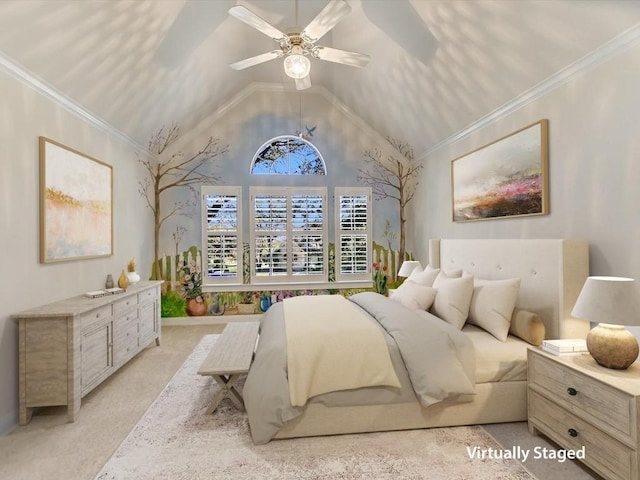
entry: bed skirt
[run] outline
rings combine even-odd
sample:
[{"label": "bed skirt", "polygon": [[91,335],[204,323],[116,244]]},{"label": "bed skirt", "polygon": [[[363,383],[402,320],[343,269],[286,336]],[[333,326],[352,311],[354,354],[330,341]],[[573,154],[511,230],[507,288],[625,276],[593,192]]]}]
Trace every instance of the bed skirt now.
[{"label": "bed skirt", "polygon": [[527,417],[526,381],[515,381],[480,384],[476,385],[477,393],[471,402],[441,403],[424,408],[417,402],[381,405],[337,407],[327,407],[318,403],[309,403],[303,414],[285,425],[273,438],[279,439],[312,436],[412,429],[524,421]]}]

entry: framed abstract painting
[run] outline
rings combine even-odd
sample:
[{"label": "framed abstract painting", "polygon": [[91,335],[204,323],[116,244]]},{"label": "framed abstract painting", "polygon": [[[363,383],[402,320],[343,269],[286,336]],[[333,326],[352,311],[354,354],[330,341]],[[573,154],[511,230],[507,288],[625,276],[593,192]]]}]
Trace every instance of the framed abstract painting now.
[{"label": "framed abstract painting", "polygon": [[47,138],[39,137],[40,157],[40,262],[47,263],[109,256],[113,255],[113,182],[111,166]]},{"label": "framed abstract painting", "polygon": [[548,189],[548,120],[543,119],[453,160],[451,166],[452,200],[453,221],[460,222],[519,216],[549,214]]}]

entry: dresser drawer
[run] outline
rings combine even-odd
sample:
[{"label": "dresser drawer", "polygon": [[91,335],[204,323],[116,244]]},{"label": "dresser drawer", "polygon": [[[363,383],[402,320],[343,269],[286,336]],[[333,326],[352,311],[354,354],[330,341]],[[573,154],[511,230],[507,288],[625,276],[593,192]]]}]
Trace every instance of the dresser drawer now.
[{"label": "dresser drawer", "polygon": [[131,295],[119,300],[113,304],[113,309],[114,315],[118,315],[133,307],[137,306],[138,300],[138,295]]},{"label": "dresser drawer", "polygon": [[152,301],[159,297],[159,295],[158,288],[152,288],[139,293],[138,294],[138,304],[142,304],[148,301]]},{"label": "dresser drawer", "polygon": [[529,386],[543,394],[569,411],[586,419],[597,426],[601,426],[608,431],[615,430],[612,434],[619,433],[618,437],[627,444],[635,447],[634,408],[634,397],[628,394],[562,365],[541,355],[534,354],[529,356]]},{"label": "dresser drawer", "polygon": [[97,308],[86,313],[80,316],[79,319],[82,331],[89,328],[94,324],[112,316],[112,305],[105,305],[105,306]]},{"label": "dresser drawer", "polygon": [[116,338],[115,345],[115,362],[117,366],[125,362],[136,353],[137,353],[139,344],[138,339],[138,325],[137,320],[129,323],[121,323],[117,324],[115,334]]},{"label": "dresser drawer", "polygon": [[[628,480],[634,478],[637,467],[634,450],[626,446],[579,417],[560,407],[548,399],[530,389],[528,393],[529,415],[529,421],[533,421],[536,427],[543,426],[542,431],[564,448],[575,450],[585,447],[585,456],[584,463],[607,478]],[[570,428],[574,431],[575,437],[569,433]]]}]

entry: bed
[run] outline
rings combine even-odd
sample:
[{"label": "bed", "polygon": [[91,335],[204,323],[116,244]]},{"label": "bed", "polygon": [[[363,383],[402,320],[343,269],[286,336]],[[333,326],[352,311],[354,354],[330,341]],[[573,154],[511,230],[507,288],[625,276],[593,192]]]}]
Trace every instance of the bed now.
[{"label": "bed", "polygon": [[[288,390],[284,328],[281,304],[275,304],[261,319],[261,336],[254,361],[245,383],[243,391],[254,443],[261,444],[274,439],[365,432],[521,421],[526,420],[526,350],[532,344],[513,334],[516,315],[541,321],[547,338],[585,338],[589,325],[585,322],[571,318],[570,312],[588,274],[588,243],[581,240],[551,239],[443,239],[429,241],[429,267],[446,272],[463,271],[464,275],[490,282],[519,279],[513,322],[505,341],[500,341],[479,326],[466,324],[456,335],[464,337],[448,343],[460,343],[465,353],[459,354],[461,368],[474,383],[472,393],[462,388],[440,401],[426,402],[421,395],[406,391],[406,384],[416,383],[413,379],[401,378],[402,387],[373,386],[312,396],[304,405],[294,406],[286,399],[273,400],[272,384]],[[400,316],[393,298],[372,298],[377,294],[359,294],[358,308],[385,311],[387,319]],[[276,348],[284,350],[285,363],[276,368],[277,377],[271,377],[265,367]],[[396,371],[398,352],[391,351],[396,342],[386,337]],[[282,333],[280,338],[269,340],[264,335],[269,331]],[[473,359],[471,373],[468,361],[469,350]],[[423,312],[415,312],[425,318],[430,315]],[[420,358],[424,365],[434,363]]]}]

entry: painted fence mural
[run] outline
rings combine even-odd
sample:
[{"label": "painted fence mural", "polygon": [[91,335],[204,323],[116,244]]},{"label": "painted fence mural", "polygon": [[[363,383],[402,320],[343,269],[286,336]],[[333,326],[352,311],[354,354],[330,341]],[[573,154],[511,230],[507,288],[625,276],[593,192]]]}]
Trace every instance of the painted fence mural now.
[{"label": "painted fence mural", "polygon": [[[156,270],[164,281],[162,292],[161,313],[163,317],[176,317],[210,315],[230,315],[262,313],[273,303],[281,301],[285,298],[302,295],[331,294],[341,294],[347,297],[362,291],[376,291],[383,294],[400,283],[397,274],[400,264],[399,252],[387,248],[374,242],[372,256],[372,275],[373,287],[368,289],[344,289],[294,290],[267,290],[228,292],[202,292],[201,253],[195,245],[176,255],[164,255],[160,258]],[[335,265],[334,245],[329,245],[329,280],[335,279],[334,270]],[[406,254],[406,259],[413,259],[412,255]],[[245,277],[245,284],[250,280]],[[245,252],[248,256],[248,247]]]}]

